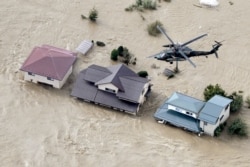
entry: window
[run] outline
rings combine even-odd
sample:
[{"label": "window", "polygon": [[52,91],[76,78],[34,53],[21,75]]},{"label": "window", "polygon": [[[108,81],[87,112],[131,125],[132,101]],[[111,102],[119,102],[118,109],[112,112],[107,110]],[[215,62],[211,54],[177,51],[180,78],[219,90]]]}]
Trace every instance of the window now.
[{"label": "window", "polygon": [[50,77],[47,77],[47,80],[53,81],[54,79]]},{"label": "window", "polygon": [[229,107],[229,105],[227,105],[225,109],[225,112]]},{"label": "window", "polygon": [[35,76],[32,72],[28,72],[28,75]]},{"label": "window", "polygon": [[105,90],[109,92],[113,93],[117,92],[114,90],[109,88],[105,88]]},{"label": "window", "polygon": [[204,126],[208,125],[207,124],[207,122],[204,122]]},{"label": "window", "polygon": [[193,116],[193,113],[191,112],[186,111],[186,114],[189,115]]},{"label": "window", "polygon": [[223,119],[224,115],[222,115],[220,119],[220,121]]}]

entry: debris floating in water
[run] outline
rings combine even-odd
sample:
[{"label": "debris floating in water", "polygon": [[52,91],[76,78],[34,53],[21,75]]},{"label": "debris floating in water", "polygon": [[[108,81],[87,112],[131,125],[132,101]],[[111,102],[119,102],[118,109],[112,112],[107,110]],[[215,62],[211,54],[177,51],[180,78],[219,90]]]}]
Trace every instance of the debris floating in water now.
[{"label": "debris floating in water", "polygon": [[201,5],[211,6],[212,7],[220,5],[218,4],[220,3],[216,0],[199,0]]}]

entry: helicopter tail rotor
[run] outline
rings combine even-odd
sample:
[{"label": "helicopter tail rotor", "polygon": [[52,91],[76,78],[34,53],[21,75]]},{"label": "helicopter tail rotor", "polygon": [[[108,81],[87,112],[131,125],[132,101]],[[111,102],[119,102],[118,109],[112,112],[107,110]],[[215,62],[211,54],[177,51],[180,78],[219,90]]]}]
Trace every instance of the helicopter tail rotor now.
[{"label": "helicopter tail rotor", "polygon": [[218,58],[218,56],[217,52],[220,46],[221,48],[222,44],[223,41],[220,42],[216,41],[214,42],[217,43],[212,46],[213,48],[211,52],[215,54],[216,58]]}]

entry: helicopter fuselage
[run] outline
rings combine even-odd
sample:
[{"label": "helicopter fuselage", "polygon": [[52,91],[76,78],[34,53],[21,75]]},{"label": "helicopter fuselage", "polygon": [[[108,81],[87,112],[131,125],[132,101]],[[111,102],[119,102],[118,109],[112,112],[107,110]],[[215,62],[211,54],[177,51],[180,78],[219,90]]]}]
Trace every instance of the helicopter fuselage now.
[{"label": "helicopter fuselage", "polygon": [[218,58],[217,52],[216,52],[222,44],[221,45],[221,42],[214,41],[217,43],[211,47],[213,47],[212,50],[208,51],[199,51],[193,50],[187,46],[189,44],[207,35],[208,34],[204,34],[190,40],[184,43],[174,43],[172,39],[168,36],[164,29],[158,25],[157,24],[157,28],[163,35],[164,33],[165,37],[172,43],[165,45],[162,46],[168,48],[166,49],[161,52],[154,55],[148,57],[154,57],[155,59],[164,61],[169,62],[170,62],[171,65],[175,60],[177,66],[179,60],[180,61],[185,61],[185,60],[189,61],[189,63],[195,67],[197,66],[189,59],[189,58],[197,56],[203,56],[208,57],[206,56],[214,53],[217,58]]},{"label": "helicopter fuselage", "polygon": [[[175,48],[171,47],[160,54],[154,57],[158,60],[160,60],[168,62],[173,63],[173,61],[183,61],[187,60],[178,52],[175,52]],[[207,55],[211,54],[216,52],[221,45],[217,45],[215,48],[210,51],[194,51],[188,47],[183,47],[182,49],[182,53],[183,53],[189,58],[197,56],[203,56],[207,57]]]},{"label": "helicopter fuselage", "polygon": [[[172,64],[173,61],[185,61],[186,59],[180,54],[175,52],[174,49],[176,48],[171,47],[173,48],[170,48],[166,50],[161,54],[158,55],[153,58],[156,58],[158,60],[162,60],[168,62],[170,62]],[[187,57],[193,57],[190,54],[192,51],[193,50],[188,47],[184,47],[182,50],[185,55],[187,55]]]}]

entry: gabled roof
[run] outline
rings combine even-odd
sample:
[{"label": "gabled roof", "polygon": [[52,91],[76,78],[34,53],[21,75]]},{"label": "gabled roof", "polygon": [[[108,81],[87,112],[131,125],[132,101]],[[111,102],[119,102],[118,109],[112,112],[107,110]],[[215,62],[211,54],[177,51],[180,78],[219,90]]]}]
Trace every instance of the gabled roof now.
[{"label": "gabled roof", "polygon": [[120,65],[115,65],[107,68],[111,73],[111,74],[95,83],[95,85],[106,84],[106,83],[110,83],[117,87],[120,91],[124,91],[124,88],[121,82],[121,77],[128,76],[132,77],[130,76],[137,77],[138,79],[138,75],[123,64],[118,64]]},{"label": "gabled roof", "polygon": [[[88,100],[105,105],[111,106],[117,108],[131,112],[136,112],[138,105],[139,98],[146,83],[150,82],[148,79],[140,77],[126,66],[122,64],[117,65],[106,68],[95,65],[91,65],[86,69],[82,70],[79,75],[72,91],[71,95],[83,99]],[[119,89],[117,94],[112,93],[101,90],[100,91],[96,85],[101,84],[105,84],[105,83],[109,84],[110,83],[118,87]]]},{"label": "gabled roof", "polygon": [[216,95],[215,95],[206,103],[204,107],[201,111],[199,115],[199,119],[203,121],[207,122],[211,124],[216,124],[216,123],[224,108],[232,102],[232,100],[228,98],[222,96]]},{"label": "gabled roof", "polygon": [[76,57],[75,53],[62,49],[47,45],[43,45],[43,46],[34,48],[20,69],[21,70],[26,72],[30,72],[41,76],[48,77],[58,80],[63,80],[64,77],[76,59]]},{"label": "gabled roof", "polygon": [[225,107],[232,102],[232,99],[227,98],[219,95],[216,95],[212,97],[208,102],[208,103],[212,103],[216,105],[220,106],[224,108]]},{"label": "gabled roof", "polygon": [[135,76],[137,77],[131,76],[123,76],[125,77],[120,77],[120,81],[123,87],[123,91],[118,91],[117,95],[118,97],[123,99],[127,99],[131,101],[137,102],[138,101],[141,94],[143,90],[145,83],[149,82],[148,81],[147,79],[141,77]]},{"label": "gabled roof", "polygon": [[172,105],[189,111],[194,113],[198,114],[203,106],[204,106],[205,102],[202,101],[186,95],[176,92],[175,93],[171,94],[173,95],[165,102]]},{"label": "gabled roof", "polygon": [[107,68],[95,65],[90,65],[92,66],[89,66],[86,70],[84,77],[85,80],[90,82],[95,83],[112,74],[112,72],[107,69]]}]

